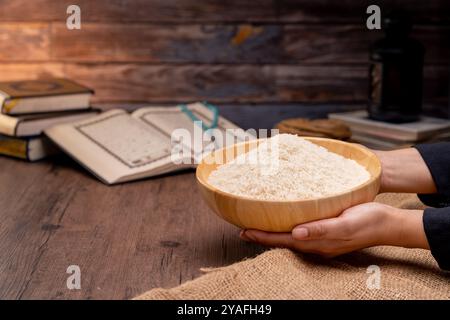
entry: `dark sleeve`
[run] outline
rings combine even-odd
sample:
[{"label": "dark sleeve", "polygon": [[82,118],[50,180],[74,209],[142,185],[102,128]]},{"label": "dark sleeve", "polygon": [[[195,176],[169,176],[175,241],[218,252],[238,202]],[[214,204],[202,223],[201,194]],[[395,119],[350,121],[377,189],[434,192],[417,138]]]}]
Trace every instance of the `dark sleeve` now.
[{"label": "dark sleeve", "polygon": [[438,192],[436,194],[418,195],[422,202],[433,207],[445,207],[450,206],[450,142],[440,142],[442,143],[427,144],[423,144],[415,146],[421,155],[430,171]]},{"label": "dark sleeve", "polygon": [[445,143],[425,144],[415,146],[421,155],[429,169],[437,189],[437,194],[418,194],[420,200],[428,206],[437,207],[440,209],[432,208],[425,209],[423,217],[424,230],[433,256],[437,261],[440,267],[445,270],[450,270],[450,143]]},{"label": "dark sleeve", "polygon": [[450,207],[445,208],[429,208],[425,209],[423,217],[423,222],[426,236],[433,256],[438,263],[441,269],[450,270]]}]

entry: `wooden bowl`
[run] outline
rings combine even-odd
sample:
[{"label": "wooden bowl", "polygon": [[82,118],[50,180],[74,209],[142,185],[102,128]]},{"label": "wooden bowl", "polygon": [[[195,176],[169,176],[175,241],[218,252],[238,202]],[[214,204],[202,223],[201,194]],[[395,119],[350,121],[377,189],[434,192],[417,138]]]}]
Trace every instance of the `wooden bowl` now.
[{"label": "wooden bowl", "polygon": [[[348,191],[327,197],[304,200],[282,200],[278,201],[266,200],[261,200],[234,195],[220,190],[208,183],[208,175],[220,165],[215,163],[214,159],[224,159],[228,162],[236,156],[238,148],[241,153],[243,149],[247,152],[256,147],[263,140],[255,140],[238,144],[215,151],[204,158],[197,168],[196,175],[202,195],[211,209],[223,219],[241,228],[248,229],[255,229],[274,232],[289,232],[297,225],[311,221],[338,216],[343,210],[355,205],[372,201],[379,192],[381,171],[381,164],[376,155],[361,145],[325,138],[303,137],[307,140],[323,147],[333,152],[354,160],[367,169],[371,176],[368,181]],[[227,149],[234,148],[234,152]]]}]

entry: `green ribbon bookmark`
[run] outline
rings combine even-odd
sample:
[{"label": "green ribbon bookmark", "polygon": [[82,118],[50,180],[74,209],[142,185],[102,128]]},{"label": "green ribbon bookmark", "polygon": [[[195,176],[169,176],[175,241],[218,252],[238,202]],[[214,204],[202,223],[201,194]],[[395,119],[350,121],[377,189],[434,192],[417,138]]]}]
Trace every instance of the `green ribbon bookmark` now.
[{"label": "green ribbon bookmark", "polygon": [[213,119],[210,126],[205,125],[204,121],[200,119],[188,108],[186,104],[183,104],[179,105],[180,108],[182,112],[186,114],[195,124],[197,122],[195,121],[200,121],[202,125],[202,129],[206,131],[206,130],[216,128],[218,125],[219,113],[217,107],[211,104],[206,102],[202,102],[209,110],[213,112]]}]

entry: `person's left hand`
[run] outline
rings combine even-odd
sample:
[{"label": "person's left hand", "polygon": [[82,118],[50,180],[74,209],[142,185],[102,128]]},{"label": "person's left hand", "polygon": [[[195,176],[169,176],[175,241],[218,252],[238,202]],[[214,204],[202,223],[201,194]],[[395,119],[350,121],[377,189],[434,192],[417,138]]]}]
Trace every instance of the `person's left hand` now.
[{"label": "person's left hand", "polygon": [[328,257],[332,257],[363,248],[379,245],[389,245],[409,247],[428,248],[428,243],[423,228],[422,218],[423,210],[402,210],[378,203],[373,202],[359,205],[347,209],[339,217],[310,222],[295,227],[291,233],[273,233],[255,230],[243,230],[240,235],[243,240],[250,241],[273,247],[286,247],[297,251],[313,253]]}]

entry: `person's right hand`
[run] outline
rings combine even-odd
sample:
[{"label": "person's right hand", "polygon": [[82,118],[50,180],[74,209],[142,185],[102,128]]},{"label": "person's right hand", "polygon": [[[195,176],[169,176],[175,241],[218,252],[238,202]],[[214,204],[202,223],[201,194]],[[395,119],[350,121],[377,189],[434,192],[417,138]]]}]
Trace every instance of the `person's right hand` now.
[{"label": "person's right hand", "polygon": [[373,202],[358,205],[345,210],[340,216],[306,223],[295,227],[291,233],[273,233],[254,230],[244,230],[241,234],[242,239],[259,243],[267,246],[278,247],[287,247],[297,251],[313,253],[331,257],[364,248],[379,245],[388,245],[428,249],[429,245],[424,231],[422,219],[423,210],[404,210],[391,207],[383,204]]}]

